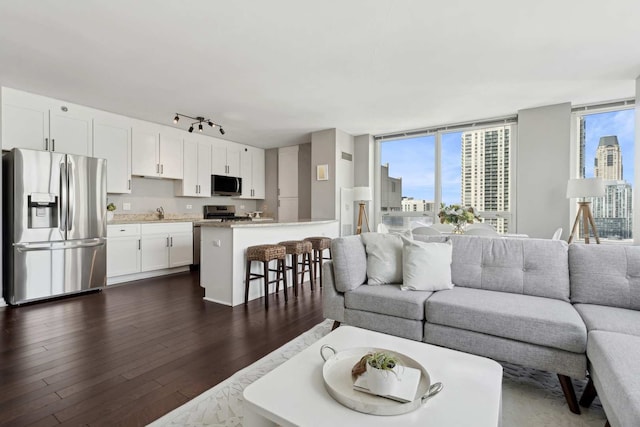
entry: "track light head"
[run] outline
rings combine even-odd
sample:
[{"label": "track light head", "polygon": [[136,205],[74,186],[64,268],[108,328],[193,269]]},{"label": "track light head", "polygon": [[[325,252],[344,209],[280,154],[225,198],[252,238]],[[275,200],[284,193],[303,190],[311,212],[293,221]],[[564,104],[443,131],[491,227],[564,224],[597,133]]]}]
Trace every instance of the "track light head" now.
[{"label": "track light head", "polygon": [[214,126],[214,123],[210,120],[209,119],[208,124],[211,128],[212,127]]},{"label": "track light head", "polygon": [[218,127],[221,134],[224,135],[225,133],[224,129],[222,129],[221,125],[214,122],[210,119],[202,116],[193,117],[183,114],[179,113],[175,113],[173,121],[176,125],[180,120],[181,118],[192,119],[191,123],[187,131],[191,134],[194,130],[196,125],[198,125],[198,131],[202,133],[203,132],[204,124],[206,124],[213,128]]},{"label": "track light head", "polygon": [[193,125],[191,125],[188,130],[189,133],[192,133],[194,129]]},{"label": "track light head", "polygon": [[173,121],[176,125],[179,121],[179,116],[177,113],[173,120]]},{"label": "track light head", "polygon": [[198,127],[199,128],[199,132],[202,132],[203,130],[203,126],[201,122]]},{"label": "track light head", "polygon": [[220,126],[219,130],[222,135],[226,134],[225,133],[224,129],[221,127]]}]

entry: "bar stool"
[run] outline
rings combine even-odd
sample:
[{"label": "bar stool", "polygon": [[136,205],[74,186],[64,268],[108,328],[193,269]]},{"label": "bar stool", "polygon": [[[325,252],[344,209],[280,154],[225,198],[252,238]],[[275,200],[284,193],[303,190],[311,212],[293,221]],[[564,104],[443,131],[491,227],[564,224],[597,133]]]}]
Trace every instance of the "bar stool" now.
[{"label": "bar stool", "polygon": [[[285,260],[285,270],[292,270],[294,294],[297,298],[298,294],[298,285],[304,283],[304,275],[308,271],[312,290],[314,289],[314,284],[315,280],[313,272],[313,264],[311,258],[312,250],[312,246],[311,242],[302,240],[302,241],[293,240],[291,241],[285,241],[278,243],[286,248],[286,254],[291,256],[291,263],[288,267]],[[302,271],[300,271],[300,282],[298,282],[298,267],[302,264]],[[298,256],[302,254],[302,262],[299,263]]]},{"label": "bar stool", "polygon": [[[315,272],[319,269],[320,283],[320,287],[324,286],[323,285],[323,276],[322,267],[324,259],[331,259],[331,239],[327,237],[310,237],[303,240],[311,242],[313,251],[313,261]],[[324,257],[324,250],[329,249],[329,258]]]},{"label": "bar stool", "polygon": [[[265,308],[268,308],[268,285],[275,282],[278,286],[281,280],[283,280],[284,288],[285,301],[288,301],[286,274],[285,266],[286,250],[285,246],[270,244],[260,245],[248,247],[246,253],[246,274],[245,297],[245,304],[248,303],[250,281],[262,278],[264,279],[265,299]],[[253,261],[263,262],[263,274],[251,273],[251,265]],[[269,282],[269,271],[276,271],[277,275],[275,280]],[[271,260],[277,260],[277,268],[273,270],[268,267]]]}]

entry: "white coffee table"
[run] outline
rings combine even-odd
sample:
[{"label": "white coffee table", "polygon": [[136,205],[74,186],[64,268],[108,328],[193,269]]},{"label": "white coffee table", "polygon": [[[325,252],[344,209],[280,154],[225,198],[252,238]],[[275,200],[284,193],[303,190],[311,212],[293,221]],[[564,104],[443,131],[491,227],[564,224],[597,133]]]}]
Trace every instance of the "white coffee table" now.
[{"label": "white coffee table", "polygon": [[[399,425],[406,426],[499,426],[501,421],[502,366],[489,359],[350,326],[341,326],[246,388],[244,392],[244,426],[321,426],[356,425],[379,426]],[[325,389],[322,372],[324,362],[320,355],[320,346],[327,344],[339,351],[356,347],[374,347],[391,349],[407,355],[422,364],[430,374],[432,382],[443,382],[444,389],[418,409],[406,414],[394,416],[378,416],[361,413],[343,406],[332,398]]]}]

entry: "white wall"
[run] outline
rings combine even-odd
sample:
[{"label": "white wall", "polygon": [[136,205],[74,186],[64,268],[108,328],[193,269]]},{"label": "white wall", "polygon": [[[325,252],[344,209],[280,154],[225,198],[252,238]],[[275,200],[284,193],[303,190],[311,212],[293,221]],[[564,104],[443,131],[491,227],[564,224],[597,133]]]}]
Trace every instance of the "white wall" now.
[{"label": "white wall", "polygon": [[[257,205],[259,201],[234,199],[230,197],[213,196],[209,198],[175,197],[174,180],[146,178],[133,176],[132,181],[132,194],[107,194],[108,201],[116,204],[116,214],[139,213],[153,213],[161,205],[164,209],[166,214],[186,213],[203,214],[202,205],[236,205],[236,214],[263,209]],[[125,202],[131,204],[131,211],[124,211],[122,205]],[[185,207],[189,204],[193,206],[190,210]]]},{"label": "white wall", "polygon": [[566,198],[566,187],[570,174],[571,114],[571,103],[564,103],[518,111],[518,134],[515,165],[516,177],[514,196],[516,205],[517,232],[527,234],[531,237],[542,238],[550,238],[557,227],[563,227],[565,235],[570,226],[569,221],[569,204]]},{"label": "white wall", "polygon": [[[336,144],[335,159],[336,165],[335,204],[335,218],[340,220],[341,214],[341,188],[351,189],[354,185],[354,137],[336,128]],[[347,160],[343,159],[342,152],[351,156],[351,160]],[[351,234],[351,232],[347,233],[343,233],[341,228],[341,234]],[[352,224],[351,218],[347,223]]]}]

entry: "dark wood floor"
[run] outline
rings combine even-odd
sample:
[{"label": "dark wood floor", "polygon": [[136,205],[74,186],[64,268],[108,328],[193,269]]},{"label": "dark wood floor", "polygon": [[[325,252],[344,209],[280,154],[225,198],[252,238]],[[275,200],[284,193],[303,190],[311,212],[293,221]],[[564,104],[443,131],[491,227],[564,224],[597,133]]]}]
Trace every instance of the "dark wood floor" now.
[{"label": "dark wood floor", "polygon": [[271,296],[269,310],[265,310],[262,299],[251,301],[248,306],[228,307],[203,301],[197,271],[111,287],[100,292],[20,307],[0,309],[0,425],[20,426],[25,425],[144,425],[179,406],[322,321],[321,291],[311,292],[307,283],[297,299],[291,297],[286,305],[283,295]]}]

